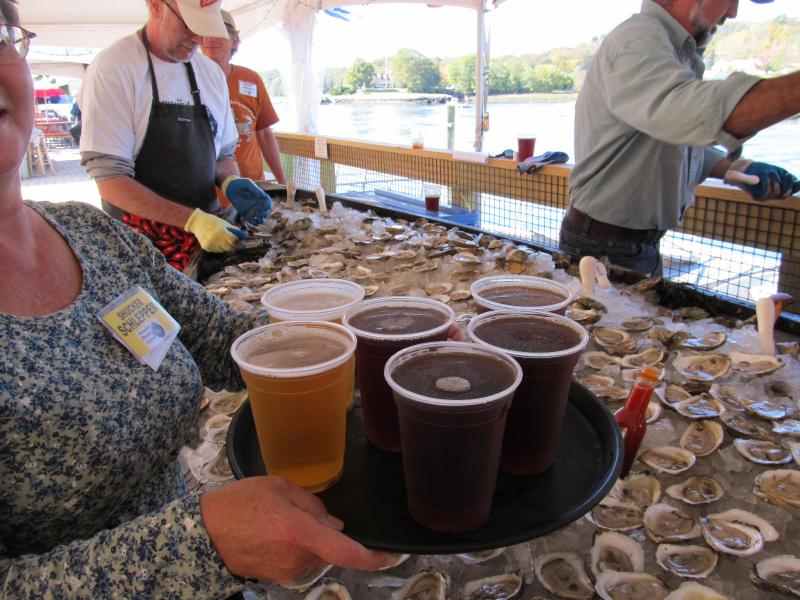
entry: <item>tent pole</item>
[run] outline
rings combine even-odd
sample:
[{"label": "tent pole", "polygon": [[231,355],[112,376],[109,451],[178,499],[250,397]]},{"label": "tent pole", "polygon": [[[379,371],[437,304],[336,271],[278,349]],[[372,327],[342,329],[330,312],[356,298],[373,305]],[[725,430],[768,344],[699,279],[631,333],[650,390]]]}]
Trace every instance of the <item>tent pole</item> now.
[{"label": "tent pole", "polygon": [[476,69],[475,116],[475,135],[474,148],[475,152],[481,152],[483,147],[483,137],[484,131],[488,130],[488,112],[487,108],[488,96],[486,84],[486,76],[489,65],[489,43],[485,17],[487,11],[486,6],[486,0],[477,0],[478,4],[476,8],[477,14],[477,46]]}]

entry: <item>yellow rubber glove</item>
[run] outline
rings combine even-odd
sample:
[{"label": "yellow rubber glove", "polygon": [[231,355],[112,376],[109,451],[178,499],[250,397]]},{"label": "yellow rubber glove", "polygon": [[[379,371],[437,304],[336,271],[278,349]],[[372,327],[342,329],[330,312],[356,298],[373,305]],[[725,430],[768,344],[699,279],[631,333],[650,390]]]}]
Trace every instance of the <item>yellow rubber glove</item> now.
[{"label": "yellow rubber glove", "polygon": [[236,246],[238,240],[248,237],[247,233],[230,225],[227,221],[199,209],[195,209],[184,226],[185,230],[195,235],[203,249],[209,252],[219,253],[233,250]]}]

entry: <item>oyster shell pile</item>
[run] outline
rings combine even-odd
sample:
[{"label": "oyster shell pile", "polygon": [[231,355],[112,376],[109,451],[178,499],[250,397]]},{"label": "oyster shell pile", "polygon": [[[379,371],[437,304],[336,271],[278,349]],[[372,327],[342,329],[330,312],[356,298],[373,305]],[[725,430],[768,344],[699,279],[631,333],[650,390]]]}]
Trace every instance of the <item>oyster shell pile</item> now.
[{"label": "oyster shell pile", "polygon": [[[301,593],[320,599],[374,598],[399,600],[491,598],[632,598],[681,600],[727,598],[750,600],[800,595],[800,524],[800,472],[795,463],[800,453],[800,369],[796,355],[765,356],[734,329],[723,330],[723,321],[712,322],[701,307],[672,311],[646,304],[641,297],[643,289],[618,287],[574,300],[567,313],[590,329],[593,337],[575,373],[614,409],[622,405],[642,365],[656,365],[664,374],[648,412],[649,429],[630,477],[617,482],[607,497],[577,522],[537,540],[502,549],[454,557],[416,556],[377,575],[334,568],[337,581],[322,579]],[[260,295],[281,282],[314,277],[345,278],[363,285],[367,295],[422,294],[452,305],[462,326],[476,310],[468,285],[479,277],[510,272],[552,277],[576,291],[580,286],[543,253],[487,235],[477,235],[436,223],[387,218],[335,205],[325,216],[299,204],[292,208],[279,203],[257,235],[271,244],[264,253],[230,265],[204,283],[210,291],[241,310],[261,310]],[[206,452],[196,474],[207,485],[217,485],[212,474],[226,472],[222,442],[227,422],[238,401],[232,394],[221,400],[209,394],[201,420],[217,414],[199,434]],[[297,593],[269,587],[269,600],[296,600]],[[752,326],[732,320],[724,324],[744,330]]]}]

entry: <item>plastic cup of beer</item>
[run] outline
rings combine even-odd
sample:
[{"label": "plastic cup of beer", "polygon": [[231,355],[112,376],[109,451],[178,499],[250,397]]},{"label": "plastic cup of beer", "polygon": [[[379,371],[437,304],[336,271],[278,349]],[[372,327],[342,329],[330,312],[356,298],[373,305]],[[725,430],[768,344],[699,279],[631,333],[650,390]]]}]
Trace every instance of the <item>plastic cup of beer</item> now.
[{"label": "plastic cup of beer", "polygon": [[330,487],[338,481],[343,471],[345,443],[346,408],[353,391],[355,336],[344,326],[329,322],[303,322],[291,321],[263,326],[241,335],[232,345],[231,353],[239,368],[247,388],[262,457],[268,474],[282,476],[312,492],[318,492]]},{"label": "plastic cup of beer", "polygon": [[494,310],[513,310],[521,312],[541,311],[557,313],[563,315],[573,298],[573,294],[568,287],[552,280],[540,277],[521,275],[498,275],[481,278],[473,282],[470,287],[470,291],[476,304],[476,309],[478,313]]},{"label": "plastic cup of beer", "polygon": [[518,161],[522,162],[534,155],[536,137],[527,133],[526,135],[521,135],[517,137],[518,147]]},{"label": "plastic cup of beer", "polygon": [[506,418],[514,392],[523,377],[520,366],[506,352],[462,342],[430,342],[409,347],[393,355],[387,362],[384,373],[393,392],[398,411],[403,468],[409,512],[415,521],[437,532],[458,533],[479,527],[490,515]]},{"label": "plastic cup of beer", "polygon": [[397,296],[377,298],[362,302],[349,309],[344,315],[343,322],[357,337],[358,343],[355,354],[357,379],[368,441],[377,448],[387,451],[400,452],[400,443],[397,410],[394,401],[392,391],[384,377],[384,368],[389,358],[399,350],[418,343],[446,340],[449,328],[455,317],[454,310],[445,304],[430,298]]},{"label": "plastic cup of beer", "polygon": [[516,475],[529,475],[541,473],[551,467],[557,456],[573,371],[589,339],[587,331],[579,324],[565,317],[550,313],[521,313],[517,311],[497,312],[486,312],[473,317],[468,326],[468,334],[473,341],[483,346],[507,352],[521,365],[523,373],[522,382],[517,390],[507,419],[500,462],[500,472]]},{"label": "plastic cup of beer", "polygon": [[261,299],[261,303],[267,310],[271,322],[288,321],[305,321],[312,320],[342,322],[342,317],[346,310],[361,301],[365,295],[364,288],[358,284],[344,279],[306,279],[278,285],[265,292]]},{"label": "plastic cup of beer", "polygon": [[423,192],[425,204],[425,210],[431,212],[438,212],[439,208],[441,192],[441,188],[439,185],[431,184],[425,184],[423,187]]}]

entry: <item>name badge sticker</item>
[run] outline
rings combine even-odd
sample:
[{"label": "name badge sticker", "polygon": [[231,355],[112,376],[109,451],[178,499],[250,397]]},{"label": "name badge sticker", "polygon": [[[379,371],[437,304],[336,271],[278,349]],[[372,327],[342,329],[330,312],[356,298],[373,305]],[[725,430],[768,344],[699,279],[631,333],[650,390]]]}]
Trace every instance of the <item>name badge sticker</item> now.
[{"label": "name badge sticker", "polygon": [[180,331],[180,326],[154,298],[140,286],[134,285],[107,305],[96,315],[101,322],[123,346],[127,349],[143,364],[149,366],[154,370],[158,370],[168,350]]},{"label": "name badge sticker", "polygon": [[257,97],[257,87],[255,83],[243,81],[239,81],[239,93],[242,95],[252,97]]}]

